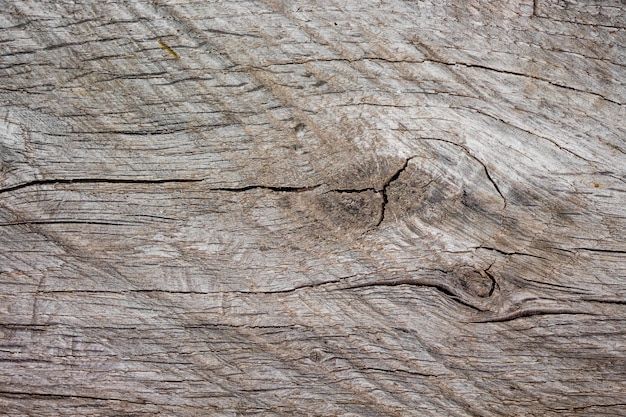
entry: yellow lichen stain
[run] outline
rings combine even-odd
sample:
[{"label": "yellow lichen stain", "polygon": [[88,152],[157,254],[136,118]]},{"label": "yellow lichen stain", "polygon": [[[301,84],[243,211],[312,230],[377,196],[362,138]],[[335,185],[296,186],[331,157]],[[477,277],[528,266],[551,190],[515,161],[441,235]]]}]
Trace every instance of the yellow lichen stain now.
[{"label": "yellow lichen stain", "polygon": [[602,184],[596,183],[594,185],[595,188],[599,188],[601,185]]},{"label": "yellow lichen stain", "polygon": [[166,50],[169,54],[173,56],[175,60],[179,60],[180,58],[180,56],[169,46],[159,39],[158,42],[161,47]]}]

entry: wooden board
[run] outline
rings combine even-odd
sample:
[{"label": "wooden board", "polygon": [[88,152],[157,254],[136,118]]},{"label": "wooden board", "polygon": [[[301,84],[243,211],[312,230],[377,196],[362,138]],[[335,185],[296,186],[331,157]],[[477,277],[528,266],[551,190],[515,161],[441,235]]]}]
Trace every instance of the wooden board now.
[{"label": "wooden board", "polygon": [[236,416],[573,416],[626,415],[626,4],[622,1],[326,1],[2,1],[0,11],[0,413],[4,415],[96,416]]}]

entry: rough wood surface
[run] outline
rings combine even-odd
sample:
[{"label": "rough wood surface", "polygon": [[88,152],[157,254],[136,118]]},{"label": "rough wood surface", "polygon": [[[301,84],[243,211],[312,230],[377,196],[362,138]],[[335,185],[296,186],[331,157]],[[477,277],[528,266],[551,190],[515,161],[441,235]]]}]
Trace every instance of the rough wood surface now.
[{"label": "rough wood surface", "polygon": [[619,0],[452,1],[418,0],[83,1],[0,0],[0,413],[4,415],[149,416],[155,415],[460,416],[626,416],[626,4]]}]

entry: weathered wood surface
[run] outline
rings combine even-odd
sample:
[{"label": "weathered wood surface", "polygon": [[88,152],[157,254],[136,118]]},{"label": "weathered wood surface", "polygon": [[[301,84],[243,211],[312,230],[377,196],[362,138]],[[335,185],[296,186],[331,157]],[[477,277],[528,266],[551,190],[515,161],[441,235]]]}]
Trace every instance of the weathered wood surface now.
[{"label": "weathered wood surface", "polygon": [[135,415],[485,416],[626,415],[626,4],[622,1],[277,1],[1,1],[0,14],[0,412],[4,415]]}]

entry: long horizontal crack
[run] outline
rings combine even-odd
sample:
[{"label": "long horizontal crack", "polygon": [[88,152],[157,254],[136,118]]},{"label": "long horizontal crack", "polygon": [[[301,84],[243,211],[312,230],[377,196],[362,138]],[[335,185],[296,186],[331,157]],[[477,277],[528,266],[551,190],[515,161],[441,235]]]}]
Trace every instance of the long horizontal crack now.
[{"label": "long horizontal crack", "polygon": [[589,302],[602,303],[607,304],[611,304],[626,305],[626,299],[620,299],[602,298],[586,297],[581,299],[583,300],[581,301]]},{"label": "long horizontal crack", "polygon": [[40,398],[59,399],[67,398],[68,399],[80,399],[96,401],[111,401],[128,403],[133,404],[147,405],[148,404],[156,404],[150,402],[139,400],[141,401],[135,401],[126,399],[91,396],[73,394],[57,393],[44,393],[38,392],[16,391],[1,390],[0,392],[0,396],[20,396]]},{"label": "long horizontal crack", "polygon": [[76,178],[72,179],[55,179],[35,180],[0,189],[0,194],[35,186],[61,184],[96,184],[100,183],[109,184],[156,184],[179,183],[191,183],[204,181],[200,179],[156,179],[152,180],[148,179],[135,179],[113,178]]},{"label": "long horizontal crack", "polygon": [[503,74],[525,77],[544,82],[553,86],[562,88],[581,93],[589,94],[600,98],[607,101],[620,106],[624,104],[594,92],[583,90],[555,82],[545,78],[523,73],[519,72],[494,68],[478,64],[455,62],[450,62],[431,60],[429,61],[449,66],[462,66],[468,68],[474,68],[497,72]]},{"label": "long horizontal crack", "polygon": [[112,222],[93,220],[27,220],[23,221],[19,221],[3,223],[0,224],[0,227],[12,226],[25,225],[35,225],[58,224],[69,224],[92,225],[119,226],[136,226],[136,224],[130,223],[116,222]]},{"label": "long horizontal crack", "polygon": [[617,26],[605,24],[590,22],[584,22],[572,20],[559,19],[552,17],[538,14],[534,12],[533,16],[537,18],[541,18],[549,20],[555,22],[565,23],[574,25],[591,26],[589,27],[603,28],[613,30],[626,30],[626,27],[622,26]]},{"label": "long horizontal crack", "polygon": [[[498,121],[506,125],[540,139],[545,140],[551,143],[561,150],[587,162],[593,162],[586,158],[559,144],[554,140],[518,126],[499,117],[495,116],[480,109],[473,107],[466,107],[470,110],[483,115],[490,118]],[[464,107],[458,107],[462,109]]]},{"label": "long horizontal crack", "polygon": [[[198,183],[204,181],[203,179],[183,179],[179,178],[169,179],[135,179],[113,178],[76,178],[72,179],[53,179],[35,180],[7,187],[0,190],[0,194],[36,186],[63,184],[67,185],[72,184],[157,184],[180,183]],[[381,195],[382,199],[380,211],[376,224],[376,227],[380,225],[384,219],[386,206],[388,202],[387,191],[388,186],[393,182],[398,179],[401,174],[407,167],[410,161],[414,156],[406,159],[401,167],[392,174],[385,182],[381,188],[371,187],[356,189],[334,189],[328,190],[329,192],[350,193],[359,193],[368,191],[372,191]],[[311,191],[321,187],[325,184],[317,184],[306,186],[284,186],[262,185],[255,184],[237,187],[215,187],[209,188],[209,191],[224,192],[244,192],[254,190],[267,190],[275,192],[291,192],[295,193]],[[62,221],[24,221],[4,224],[1,226],[32,223],[59,223]],[[105,224],[101,222],[89,221],[83,223],[96,224]]]},{"label": "long horizontal crack", "polygon": [[315,184],[317,185],[305,186],[301,187],[291,186],[278,186],[256,185],[252,185],[240,187],[224,187],[210,188],[211,191],[240,192],[242,192],[259,189],[264,190],[268,190],[278,192],[304,192],[313,190],[318,188],[322,186],[322,184]]},{"label": "long horizontal crack", "polygon": [[597,315],[597,314],[589,312],[565,309],[527,309],[516,311],[500,316],[483,319],[481,320],[471,321],[471,323],[489,323],[506,322],[528,317],[546,315]]},{"label": "long horizontal crack", "polygon": [[[454,293],[454,289],[444,283],[425,282],[422,280],[410,278],[404,278],[400,279],[396,279],[385,281],[381,280],[358,284],[352,285],[341,289],[358,289],[372,287],[391,287],[407,285],[408,286],[415,286],[432,288],[440,292],[455,301],[474,310],[483,312],[484,310],[460,299],[458,295]],[[440,271],[445,273],[447,271]]]},{"label": "long horizontal crack", "polygon": [[[203,182],[203,179],[156,179],[152,180],[148,179],[99,178],[77,178],[73,179],[57,179],[35,180],[0,189],[0,194],[35,186],[62,184],[157,184],[182,183],[196,183]],[[260,185],[250,185],[238,187],[217,187],[209,188],[210,191],[241,192],[258,189],[262,189],[279,192],[301,192],[313,190],[322,186],[324,184],[314,184],[316,185],[297,187],[299,186],[282,186]],[[338,191],[347,192],[351,191],[360,192],[365,190],[336,190]]]},{"label": "long horizontal crack", "polygon": [[[305,289],[311,289],[322,288],[328,286],[330,291],[335,291],[356,290],[365,288],[386,287],[413,286],[418,287],[431,288],[441,293],[452,300],[460,304],[480,312],[484,312],[485,310],[461,299],[459,295],[455,293],[455,289],[444,282],[433,282],[421,279],[413,278],[399,278],[384,280],[380,279],[373,281],[351,284],[346,281],[357,276],[352,275],[333,280],[308,284],[277,290],[253,291],[234,291],[243,294],[250,294],[269,295],[293,293]],[[440,270],[436,270],[443,274],[447,274],[451,271]],[[494,286],[497,285],[494,278]]]},{"label": "long horizontal crack", "polygon": [[482,246],[478,246],[473,249],[481,249],[495,252],[506,256],[518,255],[519,256],[525,256],[532,257],[545,260],[546,258],[540,256],[527,253],[519,252],[508,252],[495,248]]},{"label": "long horizontal crack", "polygon": [[336,280],[326,281],[315,283],[302,285],[284,289],[277,290],[257,291],[235,291],[241,294],[257,294],[268,295],[279,294],[292,293],[304,289],[308,289],[321,287],[326,285],[335,284],[339,283],[355,276],[348,276]]},{"label": "long horizontal crack", "polygon": [[359,367],[358,370],[363,371],[370,371],[388,373],[404,373],[409,375],[425,377],[438,377],[443,376],[438,374],[432,374],[419,372],[403,369],[392,368],[388,369],[375,367]]},{"label": "long horizontal crack", "polygon": [[604,253],[615,254],[626,254],[626,250],[622,250],[604,249],[594,248],[581,247],[572,249],[577,250],[592,252]]}]

